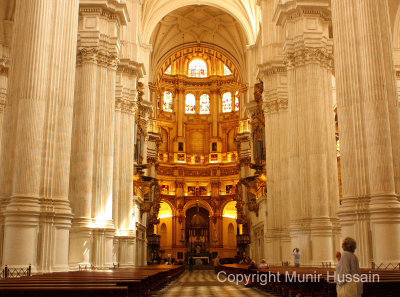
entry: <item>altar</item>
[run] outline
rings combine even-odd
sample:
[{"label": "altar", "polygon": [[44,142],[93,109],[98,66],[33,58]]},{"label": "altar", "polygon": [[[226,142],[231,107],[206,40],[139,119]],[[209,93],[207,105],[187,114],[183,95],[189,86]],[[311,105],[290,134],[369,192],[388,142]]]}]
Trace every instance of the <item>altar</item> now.
[{"label": "altar", "polygon": [[204,263],[203,260],[205,260],[208,265],[209,263],[209,257],[205,256],[193,256],[195,257],[191,257],[194,259],[195,263],[196,264],[197,264],[196,262],[198,261],[195,261],[199,259],[202,263],[202,264]]}]

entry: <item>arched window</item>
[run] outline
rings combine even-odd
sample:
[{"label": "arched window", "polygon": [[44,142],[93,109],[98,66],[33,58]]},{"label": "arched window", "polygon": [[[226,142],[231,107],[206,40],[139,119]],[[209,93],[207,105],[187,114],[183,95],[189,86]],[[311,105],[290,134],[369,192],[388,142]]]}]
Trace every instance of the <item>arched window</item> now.
[{"label": "arched window", "polygon": [[189,114],[193,114],[195,113],[196,103],[196,99],[194,95],[189,93],[189,94],[186,95],[185,104],[185,112]]},{"label": "arched window", "polygon": [[239,97],[239,93],[238,90],[235,94],[235,111],[239,111],[240,105]]},{"label": "arched window", "polygon": [[237,219],[237,214],[236,201],[230,201],[232,202],[228,202],[223,209],[223,215],[221,216],[228,218]]},{"label": "arched window", "polygon": [[172,109],[173,103],[173,95],[170,91],[166,91],[164,92],[163,105],[163,110],[167,112],[173,112],[173,107]]},{"label": "arched window", "polygon": [[225,65],[224,66],[224,75],[226,76],[227,75],[231,75],[232,73],[230,69]]},{"label": "arched window", "polygon": [[188,72],[188,76],[191,77],[197,77],[201,78],[203,77],[207,77],[207,65],[205,61],[201,59],[194,59],[189,63]]},{"label": "arched window", "polygon": [[171,65],[166,69],[165,74],[172,74],[172,65]]},{"label": "arched window", "polygon": [[208,94],[204,94],[200,96],[200,114],[209,114],[210,112],[210,96]]},{"label": "arched window", "polygon": [[232,110],[232,94],[231,92],[227,92],[223,94],[222,101],[222,110],[224,113],[227,112],[231,112]]}]

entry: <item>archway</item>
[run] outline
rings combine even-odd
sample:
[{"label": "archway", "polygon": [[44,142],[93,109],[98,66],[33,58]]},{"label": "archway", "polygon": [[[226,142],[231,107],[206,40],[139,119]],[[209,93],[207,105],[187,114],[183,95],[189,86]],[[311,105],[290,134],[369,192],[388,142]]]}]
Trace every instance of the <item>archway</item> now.
[{"label": "archway", "polygon": [[186,212],[186,241],[188,249],[193,253],[208,252],[210,245],[210,233],[209,229],[210,221],[210,215],[208,211],[204,208],[200,207],[191,207]]}]

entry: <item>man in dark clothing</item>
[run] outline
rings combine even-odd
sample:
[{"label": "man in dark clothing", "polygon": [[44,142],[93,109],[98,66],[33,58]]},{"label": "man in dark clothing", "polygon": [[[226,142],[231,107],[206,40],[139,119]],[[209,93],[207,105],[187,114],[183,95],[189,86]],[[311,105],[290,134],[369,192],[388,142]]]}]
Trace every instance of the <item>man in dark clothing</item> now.
[{"label": "man in dark clothing", "polygon": [[194,265],[194,261],[193,257],[190,257],[188,263],[189,261],[189,269],[191,273],[193,270]]}]

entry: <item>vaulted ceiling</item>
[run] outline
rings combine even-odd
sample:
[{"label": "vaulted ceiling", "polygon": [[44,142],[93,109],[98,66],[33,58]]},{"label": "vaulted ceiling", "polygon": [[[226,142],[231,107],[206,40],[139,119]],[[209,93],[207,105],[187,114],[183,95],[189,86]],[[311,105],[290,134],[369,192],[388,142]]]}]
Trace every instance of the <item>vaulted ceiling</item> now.
[{"label": "vaulted ceiling", "polygon": [[236,19],[227,13],[217,8],[209,6],[195,5],[197,6],[185,6],[170,13],[163,18],[156,26],[151,37],[151,43],[153,48],[151,64],[151,69],[157,66],[161,61],[167,57],[171,50],[186,44],[214,46],[216,49],[220,49],[228,52],[237,62],[238,65],[246,65],[245,52],[247,41],[246,36],[241,26]]}]

